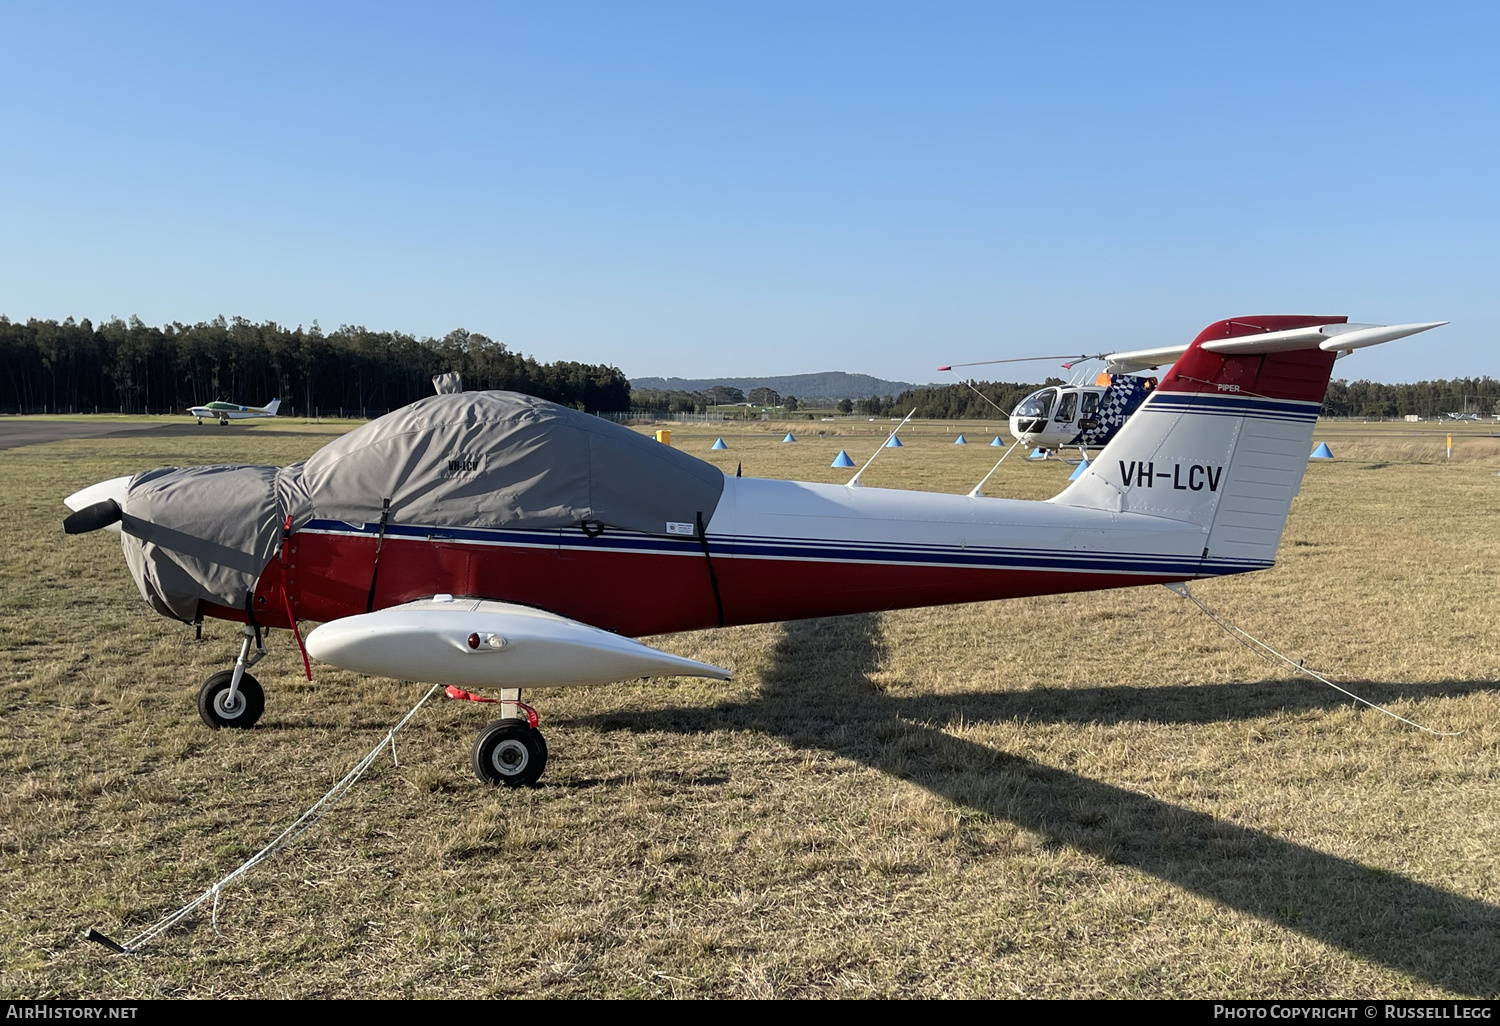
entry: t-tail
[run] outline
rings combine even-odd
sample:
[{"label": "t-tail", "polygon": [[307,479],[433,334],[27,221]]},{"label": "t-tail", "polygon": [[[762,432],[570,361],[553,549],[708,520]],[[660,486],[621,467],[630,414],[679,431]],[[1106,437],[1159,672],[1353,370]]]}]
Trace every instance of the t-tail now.
[{"label": "t-tail", "polygon": [[1202,331],[1135,414],[1073,484],[1051,501],[1061,505],[1153,516],[1198,526],[1203,531],[1202,574],[1212,575],[1271,565],[1307,464],[1314,428],[1337,356],[1357,348],[1415,333],[1447,322],[1391,326],[1349,325],[1344,317],[1260,316],[1219,321]]}]

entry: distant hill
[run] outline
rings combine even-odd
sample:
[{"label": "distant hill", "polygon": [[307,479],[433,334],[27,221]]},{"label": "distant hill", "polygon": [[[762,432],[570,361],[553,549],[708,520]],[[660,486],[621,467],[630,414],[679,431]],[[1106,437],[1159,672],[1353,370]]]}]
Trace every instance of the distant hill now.
[{"label": "distant hill", "polygon": [[829,400],[867,398],[873,395],[894,395],[919,387],[913,383],[880,379],[869,375],[840,372],[822,372],[787,376],[701,379],[646,377],[631,379],[631,387],[635,389],[674,390],[700,392],[719,384],[740,389],[746,393],[757,388],[771,388],[783,396],[791,395],[801,399]]}]

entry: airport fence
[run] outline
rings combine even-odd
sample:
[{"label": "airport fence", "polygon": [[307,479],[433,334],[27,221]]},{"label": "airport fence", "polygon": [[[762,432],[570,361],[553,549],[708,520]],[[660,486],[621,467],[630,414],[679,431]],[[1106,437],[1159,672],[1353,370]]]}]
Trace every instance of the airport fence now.
[{"label": "airport fence", "polygon": [[723,423],[727,419],[725,414],[716,412],[700,413],[671,413],[664,411],[624,411],[622,412],[598,412],[595,416],[622,424],[662,422],[677,423]]}]

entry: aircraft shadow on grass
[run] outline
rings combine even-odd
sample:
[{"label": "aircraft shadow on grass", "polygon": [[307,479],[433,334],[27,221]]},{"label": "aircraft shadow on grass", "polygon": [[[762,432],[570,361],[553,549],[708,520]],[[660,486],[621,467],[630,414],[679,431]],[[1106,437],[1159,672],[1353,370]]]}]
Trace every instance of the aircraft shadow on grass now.
[{"label": "aircraft shadow on grass", "polygon": [[[1280,681],[1216,690],[1217,710],[1199,687],[1123,688],[902,697],[883,694],[869,679],[882,660],[879,617],[863,616],[786,623],[757,702],[610,714],[576,721],[600,729],[697,732],[721,729],[762,730],[795,746],[825,750],[899,776],[939,797],[1177,886],[1215,902],[1457,993],[1493,997],[1500,989],[1500,968],[1486,959],[1500,924],[1500,908],[1134,792],[952,736],[925,723],[1017,719],[1039,722],[1201,722],[1262,716],[1280,709],[1333,708],[1349,704],[1338,694],[1320,695],[1314,685]],[[1485,689],[1483,681],[1420,686],[1365,685],[1372,701],[1459,695]]]}]

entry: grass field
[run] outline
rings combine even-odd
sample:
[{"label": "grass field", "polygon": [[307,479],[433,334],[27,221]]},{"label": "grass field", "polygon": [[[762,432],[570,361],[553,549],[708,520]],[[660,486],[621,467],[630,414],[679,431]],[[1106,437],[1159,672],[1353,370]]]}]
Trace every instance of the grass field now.
[{"label": "grass field", "polygon": [[[253,732],[208,732],[192,707],[199,683],[232,660],[235,630],[210,621],[203,636],[151,614],[130,583],[113,534],[64,538],[60,497],[102,478],[162,465],[298,461],[349,425],[280,421],[166,437],[147,433],[28,446],[0,453],[0,718],[0,990],[6,997],[395,996],[1403,997],[1500,992],[1500,530],[1500,442],[1479,425],[1457,428],[1452,461],[1437,425],[1319,426],[1341,459],[1310,466],[1273,570],[1196,585],[1200,598],[1266,641],[1449,738],[1418,732],[1258,659],[1162,587],[740,628],[655,639],[663,648],[733,668],[734,683],[680,680],[536,693],[552,755],[542,787],[515,793],[482,787],[468,770],[468,748],[487,711],[463,701],[429,706],[398,740],[400,767],[385,759],[305,838],[225,892],[215,928],[200,916],[128,959],[79,940],[91,924],[122,940],[188,900],[255,851],[324,793],[426,689],[319,668],[311,685],[282,631],[256,673],[268,688],[268,712]],[[716,428],[673,429],[677,446],[747,475],[845,481],[827,465],[841,447],[861,464],[891,426],[848,419],[832,423],[762,424],[724,428],[728,452],[709,452]],[[868,485],[966,492],[996,460],[993,424],[912,424],[864,477]],[[985,489],[991,495],[1043,498],[1063,487],[1067,465],[1024,463],[1016,454]]]}]

